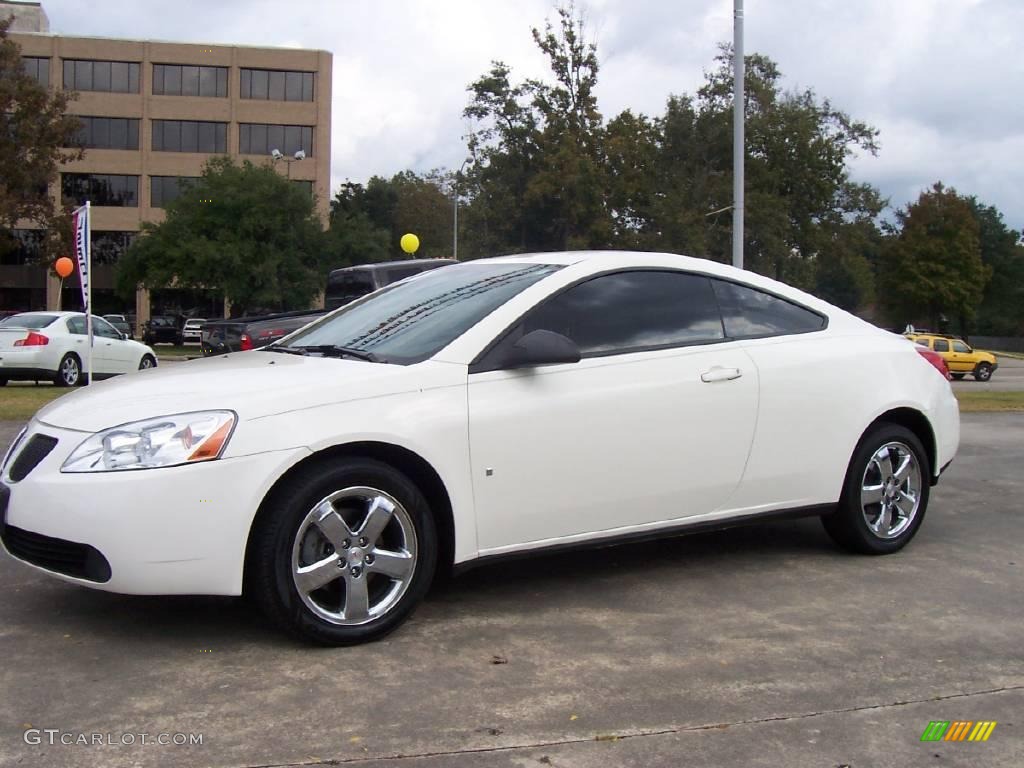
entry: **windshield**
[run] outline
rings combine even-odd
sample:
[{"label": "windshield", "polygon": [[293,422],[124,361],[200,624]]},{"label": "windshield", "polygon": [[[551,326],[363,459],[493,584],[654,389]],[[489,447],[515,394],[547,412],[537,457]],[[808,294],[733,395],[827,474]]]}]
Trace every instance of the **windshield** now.
[{"label": "windshield", "polygon": [[555,265],[491,263],[467,263],[427,272],[383,289],[367,299],[340,310],[293,336],[280,348],[341,347],[372,354],[379,361],[400,364],[412,364],[429,358],[515,295],[561,267]]},{"label": "windshield", "polygon": [[49,314],[24,313],[8,317],[0,321],[0,326],[20,328],[34,330],[45,328],[56,320],[57,316]]}]

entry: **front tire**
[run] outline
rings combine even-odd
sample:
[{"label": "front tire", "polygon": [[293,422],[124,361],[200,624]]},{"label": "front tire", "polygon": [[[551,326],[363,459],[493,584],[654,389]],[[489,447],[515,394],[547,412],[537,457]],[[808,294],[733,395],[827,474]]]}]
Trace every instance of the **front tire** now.
[{"label": "front tire", "polygon": [[986,382],[991,379],[993,371],[992,367],[989,363],[983,362],[977,365],[974,371],[974,379],[981,382]]},{"label": "front tire", "polygon": [[147,370],[156,367],[156,359],[151,355],[147,354],[142,357],[139,366],[139,370]]},{"label": "front tire", "polygon": [[870,429],[855,450],[849,466],[840,501],[834,514],[821,518],[827,533],[842,547],[853,552],[876,555],[893,553],[901,549],[913,538],[924,519],[929,497],[931,471],[928,456],[917,436],[903,426],[883,422]]},{"label": "front tire", "polygon": [[403,473],[377,460],[352,458],[317,464],[298,472],[265,500],[253,530],[247,567],[247,589],[270,619],[297,637],[323,645],[343,646],[377,640],[391,632],[409,617],[426,592],[434,575],[437,553],[436,526],[423,494]]},{"label": "front tire", "polygon": [[64,355],[59,364],[57,372],[54,378],[54,384],[59,387],[72,387],[80,385],[83,381],[83,376],[81,368],[81,362],[77,355],[69,353]]}]

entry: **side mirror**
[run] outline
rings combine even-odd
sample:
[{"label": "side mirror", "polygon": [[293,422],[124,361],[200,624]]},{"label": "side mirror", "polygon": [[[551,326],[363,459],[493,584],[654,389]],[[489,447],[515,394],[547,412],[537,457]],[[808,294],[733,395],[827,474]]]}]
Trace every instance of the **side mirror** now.
[{"label": "side mirror", "polygon": [[130,338],[129,337],[128,333],[122,332],[118,335],[120,335],[121,340],[127,340]]},{"label": "side mirror", "polygon": [[501,364],[501,369],[514,369],[564,363],[575,363],[580,361],[581,357],[578,347],[572,340],[560,334],[548,330],[538,329],[523,336],[509,348]]}]

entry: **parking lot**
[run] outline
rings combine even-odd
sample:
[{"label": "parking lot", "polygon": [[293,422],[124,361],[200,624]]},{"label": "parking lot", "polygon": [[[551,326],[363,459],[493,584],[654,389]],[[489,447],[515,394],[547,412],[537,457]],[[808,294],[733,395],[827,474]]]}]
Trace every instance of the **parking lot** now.
[{"label": "parking lot", "polygon": [[[0,669],[0,765],[123,766],[272,766],[352,763],[385,766],[847,766],[1018,766],[1024,763],[1024,476],[1024,413],[964,415],[961,453],[934,492],[928,518],[915,541],[898,556],[871,558],[839,553],[812,519],[523,561],[479,569],[438,588],[410,622],[384,642],[348,649],[317,649],[296,644],[270,628],[240,599],[123,597],[69,586],[1,557]],[[26,744],[26,729],[56,729],[73,735],[98,733],[117,743],[126,734],[202,734],[202,745],[72,745]],[[921,743],[920,736],[931,720],[997,720],[989,741]],[[18,425],[0,422],[0,445],[7,445]]]}]

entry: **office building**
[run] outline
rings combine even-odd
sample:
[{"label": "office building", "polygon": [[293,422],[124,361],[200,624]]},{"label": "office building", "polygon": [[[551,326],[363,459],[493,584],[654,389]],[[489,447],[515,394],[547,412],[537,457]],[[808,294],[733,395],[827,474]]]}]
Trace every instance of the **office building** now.
[{"label": "office building", "polygon": [[[330,192],[331,53],[322,51],[78,37],[48,34],[46,15],[38,3],[0,3],[0,14],[7,15],[14,6],[21,15],[18,32],[10,35],[22,49],[24,67],[46,87],[76,91],[78,96],[68,110],[81,118],[85,158],[64,165],[50,191],[54,199],[71,205],[91,200],[94,310],[98,313],[136,310],[138,324],[149,317],[151,300],[159,312],[188,308],[171,292],[139,291],[133,308],[114,295],[114,264],[136,236],[143,221],[162,221],[165,205],[181,192],[180,181],[198,177],[208,159],[219,154],[270,165],[274,149],[291,159],[301,149],[306,158],[289,164],[277,163],[278,169],[316,196],[319,213],[326,224]],[[44,267],[31,265],[37,232],[30,222],[21,222],[15,234],[22,246],[0,257],[0,309],[56,309],[60,299],[59,283]],[[64,309],[81,306],[66,288],[63,301]]]}]

